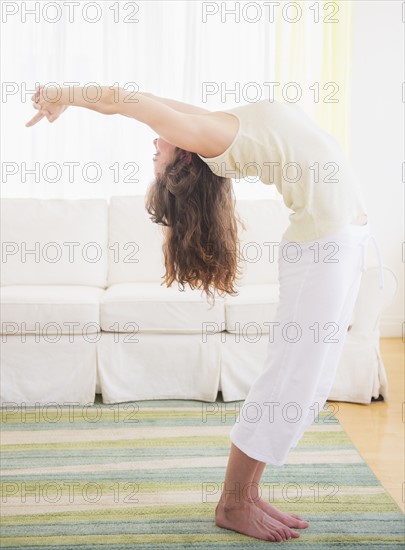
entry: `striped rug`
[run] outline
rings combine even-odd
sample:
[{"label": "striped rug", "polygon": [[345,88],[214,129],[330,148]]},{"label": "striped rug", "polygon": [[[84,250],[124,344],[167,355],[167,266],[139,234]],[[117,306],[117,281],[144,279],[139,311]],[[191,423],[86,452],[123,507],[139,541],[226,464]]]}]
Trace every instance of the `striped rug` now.
[{"label": "striped rug", "polygon": [[[30,548],[69,550],[120,549],[223,549],[268,548],[269,543],[218,528],[212,520],[223,480],[230,444],[228,435],[241,403],[207,403],[167,400],[108,405],[97,401],[93,406],[53,405],[28,408],[8,406],[2,410],[2,512],[1,549]],[[310,524],[309,528],[300,531],[301,537],[282,543],[307,549],[356,548],[403,548],[404,516],[394,501],[385,491],[357,451],[335,417],[324,410],[295,448],[291,450],[287,464],[280,468],[268,466],[261,482],[261,496],[281,509],[302,515]]]}]

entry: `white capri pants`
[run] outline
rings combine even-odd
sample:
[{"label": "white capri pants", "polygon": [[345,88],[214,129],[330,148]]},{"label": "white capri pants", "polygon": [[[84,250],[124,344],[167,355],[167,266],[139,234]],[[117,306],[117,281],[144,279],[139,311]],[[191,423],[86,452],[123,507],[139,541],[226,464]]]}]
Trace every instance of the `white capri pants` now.
[{"label": "white capri pants", "polygon": [[[283,465],[291,447],[295,447],[307,428],[312,424],[324,406],[331,389],[358,293],[365,262],[366,247],[370,236],[370,223],[363,225],[350,224],[337,231],[315,241],[293,242],[282,240],[278,251],[279,281],[279,301],[269,338],[264,368],[251,387],[237,420],[230,433],[230,437],[235,446],[253,459],[277,466]],[[381,281],[381,261],[379,256]]]}]

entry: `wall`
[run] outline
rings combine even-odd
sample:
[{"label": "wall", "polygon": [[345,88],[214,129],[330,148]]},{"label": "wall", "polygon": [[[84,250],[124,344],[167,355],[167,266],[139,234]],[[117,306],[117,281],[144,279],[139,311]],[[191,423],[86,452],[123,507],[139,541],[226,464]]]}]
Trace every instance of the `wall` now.
[{"label": "wall", "polygon": [[[383,263],[393,270],[398,280],[398,290],[393,302],[384,312],[381,321],[381,335],[386,337],[401,336],[404,313],[404,278],[402,252],[402,243],[404,239],[404,203],[402,174],[403,152],[404,145],[403,138],[404,105],[402,95],[404,58],[403,53],[403,3],[399,1],[353,1],[353,39],[351,84],[352,88],[351,101],[350,159],[361,184],[368,207],[369,220],[382,255]],[[375,265],[377,258],[370,242],[367,260],[367,265]]]}]

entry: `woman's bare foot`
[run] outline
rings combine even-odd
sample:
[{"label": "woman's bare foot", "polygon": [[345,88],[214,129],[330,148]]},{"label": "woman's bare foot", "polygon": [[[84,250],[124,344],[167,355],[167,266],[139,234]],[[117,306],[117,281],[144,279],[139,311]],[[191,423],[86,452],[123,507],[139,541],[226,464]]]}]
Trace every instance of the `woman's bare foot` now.
[{"label": "woman's bare foot", "polygon": [[300,534],[293,531],[287,526],[268,514],[256,504],[245,501],[243,503],[227,506],[220,500],[216,508],[215,515],[215,521],[216,525],[222,528],[229,529],[243,534],[249,536],[264,540],[279,542],[293,538],[298,538]]},{"label": "woman's bare foot", "polygon": [[303,518],[298,515],[294,514],[290,514],[286,512],[279,510],[265,501],[261,499],[254,500],[254,504],[264,511],[266,514],[277,520],[283,524],[291,528],[295,528],[302,529],[306,528],[310,525]]}]

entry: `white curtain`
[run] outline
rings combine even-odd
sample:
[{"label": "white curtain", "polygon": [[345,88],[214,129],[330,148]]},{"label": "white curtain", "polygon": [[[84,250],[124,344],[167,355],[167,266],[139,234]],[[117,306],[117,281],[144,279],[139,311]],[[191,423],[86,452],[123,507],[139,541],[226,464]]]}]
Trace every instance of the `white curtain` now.
[{"label": "white curtain", "polygon": [[[325,41],[332,31],[345,44],[351,43],[346,24],[351,2],[273,2],[121,1],[75,2],[62,0],[50,2],[2,2],[2,197],[79,198],[144,193],[153,177],[152,162],[154,132],[141,123],[122,116],[105,116],[84,108],[70,107],[53,125],[44,120],[28,129],[24,124],[35,114],[30,98],[37,83],[85,86],[90,83],[127,87],[203,106],[211,110],[223,110],[252,101],[268,98],[273,88],[276,92],[274,98],[298,103],[344,143],[346,104],[341,99],[339,107],[343,109],[339,127],[329,124],[334,104],[324,102]],[[265,186],[259,182],[235,181],[236,196],[277,197],[275,186]],[[345,66],[344,82],[340,82],[340,90],[347,88],[348,53],[328,48],[336,56],[330,61],[332,69],[338,55]],[[329,5],[337,5],[337,21],[333,22],[333,10]],[[316,85],[320,88],[320,98],[315,102]]]}]

